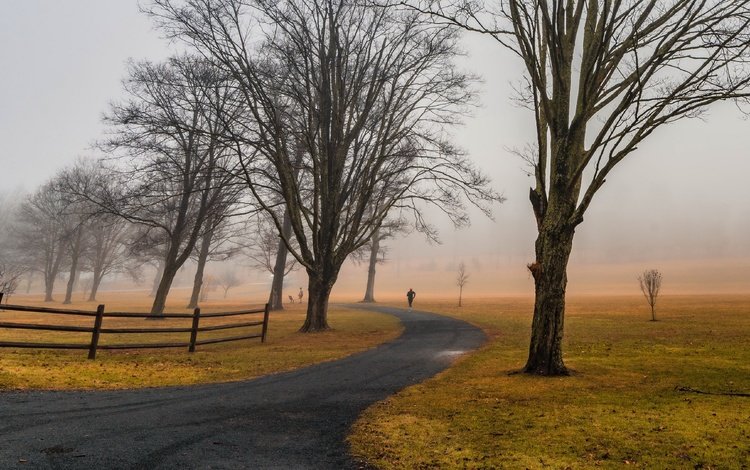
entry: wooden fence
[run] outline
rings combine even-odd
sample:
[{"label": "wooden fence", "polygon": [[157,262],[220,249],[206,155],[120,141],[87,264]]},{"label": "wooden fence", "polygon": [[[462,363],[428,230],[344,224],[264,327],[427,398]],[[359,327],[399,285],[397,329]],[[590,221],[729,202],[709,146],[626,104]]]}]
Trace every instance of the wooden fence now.
[{"label": "wooden fence", "polygon": [[[105,305],[99,305],[96,311],[61,309],[2,304],[3,293],[0,293],[0,310],[89,317],[93,318],[93,326],[78,326],[11,322],[0,322],[0,328],[31,330],[75,332],[91,333],[91,341],[87,344],[16,342],[0,341],[0,347],[50,349],[79,349],[88,350],[88,359],[95,359],[97,350],[164,348],[188,347],[188,352],[194,353],[196,346],[210,344],[258,338],[265,342],[268,327],[269,313],[269,305],[259,309],[201,314],[200,308],[195,308],[193,313],[166,313],[156,316],[145,313],[123,312],[105,312]],[[106,344],[98,344],[101,334],[131,334],[133,333],[189,333],[189,340],[185,342]],[[168,319],[192,319],[192,327],[132,328],[103,328],[103,318]],[[243,328],[261,326],[261,331],[256,334],[249,334],[199,340],[198,333],[202,332]],[[258,320],[208,326],[200,326],[201,319],[250,315],[263,313],[263,320]]]}]

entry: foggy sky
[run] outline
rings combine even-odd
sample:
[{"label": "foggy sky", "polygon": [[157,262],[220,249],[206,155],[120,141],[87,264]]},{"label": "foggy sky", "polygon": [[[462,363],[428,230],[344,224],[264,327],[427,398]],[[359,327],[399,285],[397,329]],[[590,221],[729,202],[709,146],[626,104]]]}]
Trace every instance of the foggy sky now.
[{"label": "foggy sky", "polygon": [[[644,269],[655,267],[665,272],[664,292],[750,292],[750,124],[732,103],[723,103],[710,108],[704,120],[683,121],[661,129],[616,167],[593,202],[576,234],[569,278],[571,292],[637,292],[636,275]],[[4,191],[30,191],[80,155],[97,155],[89,147],[101,134],[100,116],[119,95],[127,58],[157,60],[169,55],[169,49],[134,1],[54,0],[28,0],[4,3],[0,19],[0,153]],[[379,289],[442,293],[454,285],[455,265],[463,259],[472,275],[466,293],[531,293],[534,289],[524,265],[532,261],[535,229],[527,192],[533,180],[524,173],[524,163],[508,150],[534,140],[532,114],[512,104],[512,85],[521,77],[521,62],[487,37],[469,36],[465,40],[466,68],[482,76],[480,107],[455,133],[456,142],[492,177],[495,187],[509,199],[495,210],[494,222],[475,211],[470,228],[457,232],[435,212],[434,224],[441,228],[442,245],[429,245],[417,233],[398,241],[387,241],[389,262],[380,267]],[[339,281],[341,292],[363,288],[365,267],[347,264]]]}]

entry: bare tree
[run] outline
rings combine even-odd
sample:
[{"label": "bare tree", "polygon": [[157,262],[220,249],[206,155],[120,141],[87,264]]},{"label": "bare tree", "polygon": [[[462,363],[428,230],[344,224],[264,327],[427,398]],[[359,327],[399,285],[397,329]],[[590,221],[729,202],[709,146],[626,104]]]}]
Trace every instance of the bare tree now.
[{"label": "bare tree", "polygon": [[16,246],[16,242],[13,238],[13,226],[15,222],[15,217],[21,200],[12,194],[0,194],[0,293],[4,293],[4,300],[7,302],[10,296],[15,293],[22,277],[30,278],[30,270]]},{"label": "bare tree", "polygon": [[530,198],[537,224],[536,259],[528,266],[535,280],[535,306],[528,360],[523,371],[534,374],[553,375],[567,374],[562,355],[562,345],[567,277],[566,273],[576,227],[582,222],[587,208],[615,166],[661,126],[686,118],[700,116],[707,106],[717,101],[748,96],[750,81],[748,62],[750,43],[750,0],[502,0],[488,7],[475,0],[444,1],[414,0],[410,6],[430,15],[439,24],[452,24],[488,35],[520,58],[527,69],[520,90],[520,101],[532,111],[537,138],[529,157],[536,183],[530,190]]},{"label": "bare tree", "polygon": [[[288,211],[296,247],[284,237],[288,250],[307,271],[309,299],[303,332],[326,330],[329,294],[348,255],[365,244],[393,208],[410,211],[419,229],[429,229],[420,209],[421,204],[436,204],[457,226],[468,222],[464,202],[467,198],[489,213],[488,203],[500,199],[480,172],[452,145],[446,132],[464,113],[473,96],[471,77],[457,70],[452,59],[458,54],[456,30],[421,24],[414,13],[371,7],[361,2],[236,0],[156,0],[150,12],[168,35],[185,40],[234,76],[246,110],[251,117],[241,134],[232,137],[241,146],[244,177],[258,204],[267,212],[283,237],[283,211],[276,210],[281,200]],[[304,153],[300,165],[294,157],[294,143],[299,141]]]},{"label": "bare tree", "polygon": [[299,268],[297,261],[294,257],[289,257],[287,248],[284,239],[294,242],[292,235],[291,221],[288,212],[284,212],[281,237],[272,221],[266,217],[260,216],[256,218],[256,222],[252,230],[252,234],[247,243],[243,244],[244,252],[250,260],[253,267],[269,272],[273,277],[268,303],[271,310],[283,310],[283,287],[285,277],[291,272]]},{"label": "bare tree", "polygon": [[233,287],[236,287],[242,284],[241,280],[237,275],[236,271],[232,269],[224,269],[219,275],[217,279],[217,283],[221,286],[224,291],[224,298],[226,298],[229,290]]},{"label": "bare tree", "polygon": [[126,241],[129,235],[128,231],[130,227],[125,220],[109,214],[99,214],[90,223],[90,238],[92,245],[89,252],[89,263],[93,276],[88,301],[95,301],[102,280],[108,275],[119,272],[133,272],[134,266],[127,257],[127,248]]},{"label": "bare tree", "polygon": [[657,269],[651,269],[649,270],[645,270],[638,278],[641,290],[651,309],[652,318],[651,321],[656,321],[655,312],[655,306],[662,282],[662,275]]},{"label": "bare tree", "polygon": [[145,227],[150,238],[164,241],[165,251],[161,277],[152,308],[152,315],[159,316],[163,311],[174,277],[194,251],[197,242],[206,229],[207,222],[218,207],[226,207],[222,189],[231,187],[234,176],[230,167],[224,165],[229,150],[217,138],[233,118],[230,107],[232,90],[225,75],[202,59],[181,55],[161,64],[145,62],[131,64],[125,88],[129,95],[129,101],[114,105],[105,120],[112,126],[112,137],[105,145],[106,149],[122,152],[131,161],[129,171],[123,173],[124,187],[116,201],[109,200],[108,210]]},{"label": "bare tree", "polygon": [[467,283],[470,276],[468,272],[467,274],[465,263],[463,261],[459,263],[456,280],[456,284],[459,288],[459,297],[458,306],[461,307],[462,305],[462,292],[464,287]]},{"label": "bare tree", "polygon": [[374,294],[375,286],[376,266],[385,262],[387,249],[382,242],[397,235],[397,234],[406,232],[408,227],[406,221],[402,219],[386,219],[381,227],[377,228],[374,232],[370,241],[359,250],[352,253],[354,262],[359,264],[367,257],[368,269],[368,273],[365,293],[362,302],[365,303],[371,303],[376,302]]},{"label": "bare tree", "polygon": [[8,256],[8,253],[0,253],[0,291],[4,296],[3,298],[7,303],[11,295],[15,293],[22,277],[25,275],[28,269],[25,265],[12,255]]},{"label": "bare tree", "polygon": [[[66,213],[68,217],[76,222],[73,233],[73,242],[69,241],[69,250],[71,258],[71,274],[77,271],[79,257],[83,256],[83,262],[93,274],[88,299],[94,301],[101,283],[105,276],[115,272],[129,272],[133,268],[126,257],[129,224],[124,219],[102,210],[100,206],[91,201],[92,197],[97,198],[103,194],[112,194],[114,190],[112,186],[116,180],[116,174],[100,160],[80,159],[75,165],[62,171],[57,178],[58,188],[67,204]],[[66,304],[70,299],[70,295],[66,294]],[[72,295],[72,287],[69,282],[69,290]],[[69,281],[76,276],[70,275]]]},{"label": "bare tree", "polygon": [[63,229],[63,237],[68,263],[68,278],[63,305],[72,303],[73,290],[81,272],[84,268],[83,264],[86,258],[88,233],[90,218],[94,207],[90,202],[66,190],[73,185],[90,186],[91,180],[96,174],[96,164],[89,160],[80,160],[74,166],[62,170],[57,173],[52,181],[53,188],[62,205],[62,212],[60,218]]},{"label": "bare tree", "polygon": [[227,205],[225,209],[218,207],[213,211],[211,215],[207,220],[201,239],[200,243],[196,248],[196,259],[197,263],[196,270],[191,298],[188,304],[187,308],[193,308],[197,307],[199,298],[199,293],[202,287],[205,267],[209,260],[220,261],[226,260],[237,254],[241,250],[239,246],[231,241],[237,234],[237,229],[229,224],[227,218],[231,213],[231,205]]},{"label": "bare tree", "polygon": [[66,235],[63,217],[65,205],[51,180],[41,186],[19,205],[14,225],[11,229],[15,247],[21,254],[25,264],[30,268],[43,274],[45,287],[45,301],[51,301],[55,282],[59,275],[66,255]]}]

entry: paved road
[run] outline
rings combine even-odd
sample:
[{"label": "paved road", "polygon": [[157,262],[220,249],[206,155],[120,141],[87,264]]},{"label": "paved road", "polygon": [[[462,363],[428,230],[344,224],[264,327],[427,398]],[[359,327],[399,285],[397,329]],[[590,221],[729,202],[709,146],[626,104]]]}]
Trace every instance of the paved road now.
[{"label": "paved road", "polygon": [[384,307],[372,307],[376,310],[396,315],[405,325],[404,335],[391,342],[341,360],[243,382],[197,386],[110,392],[0,392],[0,468],[98,469],[155,468],[210,468],[349,469],[359,467],[348,455],[345,437],[351,425],[365,408],[407,386],[423,381],[449,366],[459,353],[479,347],[485,338],[480,330],[461,321],[431,314]]}]

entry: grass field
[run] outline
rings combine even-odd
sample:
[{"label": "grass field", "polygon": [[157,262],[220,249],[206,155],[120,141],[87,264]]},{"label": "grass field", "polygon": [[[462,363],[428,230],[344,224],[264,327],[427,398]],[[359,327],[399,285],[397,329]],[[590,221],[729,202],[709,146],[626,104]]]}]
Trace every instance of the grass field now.
[{"label": "grass field", "polygon": [[[331,307],[329,314],[330,331],[313,334],[297,333],[304,320],[306,305],[294,304],[286,307],[285,312],[271,312],[267,341],[262,345],[258,339],[201,346],[190,355],[185,348],[107,351],[99,350],[96,360],[89,361],[85,350],[41,350],[0,348],[0,390],[17,389],[108,389],[179,385],[239,380],[296,368],[315,363],[337,359],[375,346],[398,336],[402,330],[398,321],[391,316],[368,312]],[[90,333],[50,332],[27,330],[0,329],[0,341],[55,342],[89,344]],[[0,321],[30,322],[91,326],[94,320],[89,317],[72,317],[34,313],[0,311]],[[124,311],[147,312],[151,301],[143,294],[103,293],[100,299],[108,311]],[[170,334],[154,334],[102,335],[100,344],[176,341],[185,342],[188,333]],[[141,326],[160,327],[190,326],[190,320],[144,320],[104,318],[104,327]],[[253,308],[259,306],[237,300],[228,302],[214,301],[202,306],[202,313]],[[38,297],[14,296],[11,303],[60,308],[60,303],[43,303]],[[166,309],[171,312],[189,312],[183,308],[187,300],[178,296]],[[202,337],[241,335],[242,329],[204,333]],[[75,309],[96,310],[96,303],[80,302],[69,306]],[[229,317],[225,320],[214,319],[212,323],[250,321],[248,317]],[[201,325],[212,324],[207,318]],[[254,327],[251,332],[259,332],[259,327]]]},{"label": "grass field", "polygon": [[[568,468],[741,469],[750,467],[750,397],[726,395],[750,393],[750,297],[664,297],[657,306],[657,322],[649,322],[650,313],[642,297],[575,298],[568,301],[565,338],[565,361],[574,374],[563,378],[542,378],[516,374],[526,360],[532,307],[531,299],[467,300],[464,307],[418,299],[420,309],[444,313],[479,325],[489,334],[490,342],[477,353],[461,359],[455,366],[431,380],[408,389],[368,409],[355,426],[350,441],[354,453],[376,467],[412,469],[437,468]],[[707,395],[680,389],[701,390]]]}]

